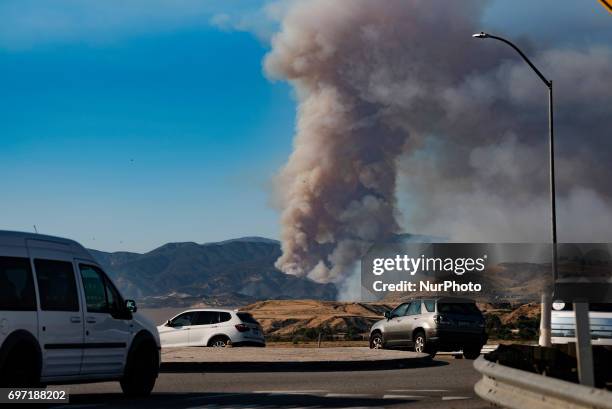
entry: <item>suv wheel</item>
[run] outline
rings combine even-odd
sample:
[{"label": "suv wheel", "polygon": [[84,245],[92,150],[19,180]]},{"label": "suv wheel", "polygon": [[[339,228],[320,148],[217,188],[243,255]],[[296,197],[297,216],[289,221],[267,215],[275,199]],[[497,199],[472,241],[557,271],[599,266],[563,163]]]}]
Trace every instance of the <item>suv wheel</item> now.
[{"label": "suv wheel", "polygon": [[128,396],[141,397],[149,395],[153,389],[159,372],[159,354],[153,341],[145,341],[134,347],[130,352],[128,356],[124,375],[120,382],[123,393]]},{"label": "suv wheel", "polygon": [[472,346],[465,346],[463,349],[463,354],[464,358],[472,360],[477,358],[479,357],[482,346],[478,345]]},{"label": "suv wheel", "polygon": [[427,341],[424,331],[419,330],[415,333],[414,338],[414,351],[420,353],[424,353],[428,354],[431,359],[436,355],[436,350]]},{"label": "suv wheel", "polygon": [[373,349],[383,349],[384,347],[384,341],[382,335],[383,334],[376,332],[378,333],[373,334],[370,339],[370,348]]},{"label": "suv wheel", "polygon": [[229,341],[229,338],[225,336],[217,336],[215,337],[209,341],[208,346],[211,347],[219,348],[226,347]]}]

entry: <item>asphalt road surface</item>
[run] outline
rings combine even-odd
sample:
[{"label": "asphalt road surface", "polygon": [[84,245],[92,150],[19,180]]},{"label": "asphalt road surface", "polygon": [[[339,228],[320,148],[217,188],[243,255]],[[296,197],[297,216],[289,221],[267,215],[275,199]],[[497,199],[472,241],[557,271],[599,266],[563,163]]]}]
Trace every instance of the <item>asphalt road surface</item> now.
[{"label": "asphalt road surface", "polygon": [[420,408],[491,408],[488,404],[475,395],[473,387],[479,376],[472,366],[473,361],[441,356],[435,360],[432,366],[391,370],[343,372],[282,372],[246,373],[162,373],[158,379],[153,395],[146,399],[127,399],[122,396],[118,383],[106,383],[79,385],[69,385],[70,405],[53,407],[84,408],[175,408],[180,409],[210,407],[219,408],[294,408],[307,407],[330,408],[361,407]]}]

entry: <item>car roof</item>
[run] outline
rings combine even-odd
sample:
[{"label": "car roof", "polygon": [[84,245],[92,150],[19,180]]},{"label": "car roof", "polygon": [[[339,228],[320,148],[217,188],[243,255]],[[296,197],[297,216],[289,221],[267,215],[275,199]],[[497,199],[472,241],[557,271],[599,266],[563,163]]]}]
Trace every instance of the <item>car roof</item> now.
[{"label": "car roof", "polygon": [[187,312],[223,312],[234,313],[238,312],[236,310],[219,308],[196,308],[192,309],[189,309],[182,312],[180,314]]},{"label": "car roof", "polygon": [[0,242],[9,243],[12,245],[26,246],[26,240],[36,240],[40,242],[50,242],[65,245],[71,248],[72,252],[75,257],[94,261],[95,260],[87,250],[79,243],[73,240],[54,236],[35,233],[14,231],[0,230]]},{"label": "car roof", "polygon": [[429,297],[425,296],[420,296],[405,300],[401,304],[412,302],[410,301],[425,300],[431,300],[440,302],[457,303],[475,303],[475,300],[463,297],[439,296],[433,296]]}]

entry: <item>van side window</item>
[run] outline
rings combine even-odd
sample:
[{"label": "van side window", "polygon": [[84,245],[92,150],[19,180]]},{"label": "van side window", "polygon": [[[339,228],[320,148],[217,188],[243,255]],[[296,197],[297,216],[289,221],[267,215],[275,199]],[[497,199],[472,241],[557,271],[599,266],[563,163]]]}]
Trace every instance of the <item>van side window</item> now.
[{"label": "van side window", "polygon": [[123,301],[119,293],[108,277],[104,276],[105,278],[105,285],[109,310],[112,312],[120,311],[123,307]]},{"label": "van side window", "polygon": [[121,299],[117,291],[107,277],[100,269],[94,266],[80,264],[79,267],[86,299],[87,311],[91,313],[112,313],[120,310]]},{"label": "van side window", "polygon": [[231,319],[231,314],[227,312],[220,312],[219,317],[219,321],[220,323],[230,321]]},{"label": "van side window", "polygon": [[41,309],[48,311],[79,311],[79,304],[75,277],[72,263],[68,262],[60,261],[36,259],[34,263],[36,271],[40,300]]},{"label": "van side window", "polygon": [[434,312],[435,310],[435,300],[424,300],[424,304],[427,311],[430,312]]},{"label": "van side window", "polygon": [[32,274],[29,259],[25,258],[7,257],[0,257],[0,310],[11,311],[36,311],[36,300]]}]

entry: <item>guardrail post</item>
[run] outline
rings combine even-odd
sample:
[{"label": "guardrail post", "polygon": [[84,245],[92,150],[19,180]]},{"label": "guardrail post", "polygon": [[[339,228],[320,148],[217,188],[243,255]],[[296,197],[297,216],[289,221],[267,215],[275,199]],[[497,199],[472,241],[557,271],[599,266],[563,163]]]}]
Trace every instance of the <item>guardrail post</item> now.
[{"label": "guardrail post", "polygon": [[578,372],[580,383],[587,386],[595,386],[594,373],[590,327],[589,304],[585,302],[574,302],[573,306],[575,318],[577,360]]}]

